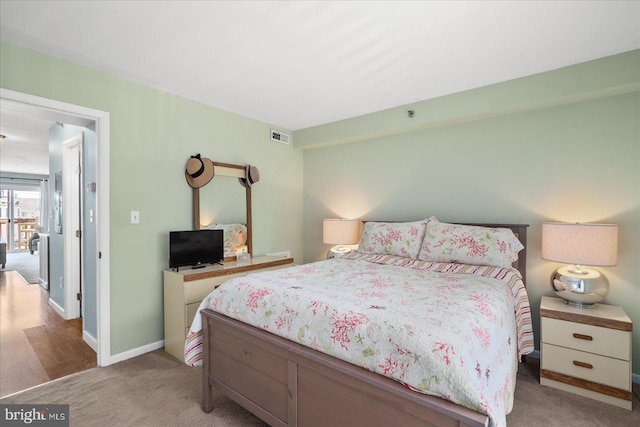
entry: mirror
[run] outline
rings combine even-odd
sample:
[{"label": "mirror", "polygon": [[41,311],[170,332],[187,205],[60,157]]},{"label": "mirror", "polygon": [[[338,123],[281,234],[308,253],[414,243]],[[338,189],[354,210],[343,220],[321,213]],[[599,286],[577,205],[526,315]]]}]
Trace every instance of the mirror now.
[{"label": "mirror", "polygon": [[216,176],[206,185],[200,188],[200,224],[201,228],[205,228],[213,224],[230,224],[235,223],[246,224],[246,211],[245,188],[241,186],[236,178],[221,176]]},{"label": "mirror", "polygon": [[244,187],[237,178],[246,178],[246,170],[245,166],[226,164],[214,162],[214,176],[209,183],[198,189],[193,189],[194,205],[194,229],[204,228],[213,224],[230,224],[237,223],[246,224],[247,230],[247,252],[252,254],[252,232],[251,209],[251,186]]}]

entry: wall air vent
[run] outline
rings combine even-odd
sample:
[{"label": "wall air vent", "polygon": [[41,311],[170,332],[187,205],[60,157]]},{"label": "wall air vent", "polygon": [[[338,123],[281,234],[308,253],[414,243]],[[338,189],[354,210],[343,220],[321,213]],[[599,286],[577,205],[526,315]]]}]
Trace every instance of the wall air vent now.
[{"label": "wall air vent", "polygon": [[276,130],[272,129],[270,135],[271,133],[271,140],[277,142],[285,144],[290,144],[290,137],[289,135]]}]

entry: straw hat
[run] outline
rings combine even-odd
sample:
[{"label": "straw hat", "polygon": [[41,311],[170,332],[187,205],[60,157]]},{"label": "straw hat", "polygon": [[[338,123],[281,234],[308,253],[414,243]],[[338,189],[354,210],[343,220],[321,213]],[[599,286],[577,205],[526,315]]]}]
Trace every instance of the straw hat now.
[{"label": "straw hat", "polygon": [[250,186],[259,181],[260,178],[258,168],[254,166],[247,165],[245,171],[246,179],[244,178],[239,178],[239,180],[242,186],[246,187],[248,182],[249,187]]},{"label": "straw hat", "polygon": [[201,158],[200,153],[195,156],[192,156],[188,161],[185,172],[185,176],[188,184],[193,188],[200,188],[210,182],[214,175],[214,167],[212,161],[207,158]]}]

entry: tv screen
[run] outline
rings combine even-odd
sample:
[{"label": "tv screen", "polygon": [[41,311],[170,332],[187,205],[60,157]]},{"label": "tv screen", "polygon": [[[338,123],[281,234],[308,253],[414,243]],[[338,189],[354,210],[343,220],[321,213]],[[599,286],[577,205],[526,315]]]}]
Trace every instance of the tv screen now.
[{"label": "tv screen", "polygon": [[169,244],[170,248],[169,265],[170,268],[176,268],[182,266],[199,266],[205,264],[218,262],[224,258],[223,237],[223,230],[195,230],[193,231],[171,231],[169,237]]}]

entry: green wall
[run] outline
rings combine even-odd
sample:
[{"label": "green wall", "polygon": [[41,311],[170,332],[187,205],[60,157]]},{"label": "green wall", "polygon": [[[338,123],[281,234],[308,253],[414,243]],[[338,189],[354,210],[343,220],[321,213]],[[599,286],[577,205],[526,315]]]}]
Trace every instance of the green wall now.
[{"label": "green wall", "polygon": [[[542,74],[296,132],[293,137],[296,145],[304,148],[304,246],[305,262],[323,259],[329,246],[322,244],[321,225],[324,217],[354,217],[373,220],[417,220],[434,215],[443,221],[529,223],[528,290],[532,309],[537,349],[539,345],[539,306],[541,295],[553,295],[548,278],[559,265],[540,259],[540,236],[542,221],[607,222],[620,224],[620,236],[618,266],[603,270],[611,282],[611,290],[605,302],[623,306],[634,323],[633,342],[633,372],[640,372],[640,50]],[[405,111],[410,108],[415,110],[415,119],[408,118]]]},{"label": "green wall", "polygon": [[[0,87],[103,111],[110,112],[110,139],[111,353],[117,354],[163,339],[162,270],[168,267],[168,231],[192,228],[192,193],[185,181],[184,172],[188,156],[198,153],[219,162],[257,165],[261,179],[253,188],[254,253],[258,255],[275,251],[290,250],[296,259],[302,260],[302,151],[269,140],[271,125],[227,112],[31,51],[2,43],[0,47]],[[138,226],[130,224],[130,210],[141,211],[141,222]]]},{"label": "green wall", "polygon": [[[14,46],[0,44],[0,87],[110,112],[111,306],[112,355],[163,339],[161,271],[167,266],[167,231],[191,228],[191,193],[184,180],[184,167],[189,155],[199,152],[215,161],[259,166],[261,179],[253,189],[254,241],[255,254],[289,249],[299,263],[323,259],[329,247],[322,244],[321,222],[324,217],[357,217],[365,219],[412,220],[434,215],[442,220],[529,223],[528,284],[537,340],[540,296],[552,294],[547,279],[558,265],[540,260],[540,231],[543,220],[619,223],[620,227],[619,265],[604,270],[612,283],[607,302],[623,306],[634,322],[634,372],[640,373],[640,62],[640,50],[503,83],[295,132],[293,148],[269,141],[269,125]],[[141,211],[141,225],[129,225],[129,211]],[[410,108],[417,113],[411,120],[405,113]]]}]

